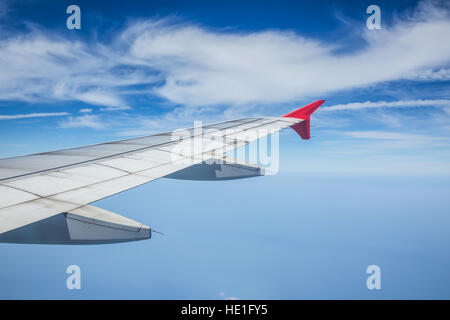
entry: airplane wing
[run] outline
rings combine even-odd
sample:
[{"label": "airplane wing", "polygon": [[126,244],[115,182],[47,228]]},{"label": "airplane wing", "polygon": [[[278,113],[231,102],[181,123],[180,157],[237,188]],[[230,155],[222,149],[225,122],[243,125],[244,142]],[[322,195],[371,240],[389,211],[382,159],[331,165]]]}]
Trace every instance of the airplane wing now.
[{"label": "airplane wing", "polygon": [[287,127],[291,127],[304,139],[310,139],[310,115],[325,101],[319,100],[279,118],[266,117],[237,119],[203,126],[142,137],[82,147],[4,159],[0,159],[0,242],[54,244],[95,244],[121,242],[147,239],[151,237],[151,229],[147,226],[109,211],[88,204],[149,182],[162,177],[197,180],[221,180],[251,177],[265,174],[262,168],[224,157],[227,152],[246,145],[250,142]]}]

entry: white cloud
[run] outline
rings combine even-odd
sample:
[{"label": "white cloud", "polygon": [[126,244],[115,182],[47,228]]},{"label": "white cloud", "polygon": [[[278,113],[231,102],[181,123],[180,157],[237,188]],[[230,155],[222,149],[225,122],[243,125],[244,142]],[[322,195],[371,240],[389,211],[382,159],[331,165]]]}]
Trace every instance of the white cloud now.
[{"label": "white cloud", "polygon": [[59,112],[57,113],[33,113],[25,114],[5,115],[0,115],[0,120],[8,120],[23,119],[32,118],[51,117],[66,116],[70,114],[66,112]]},{"label": "white cloud", "polygon": [[131,110],[132,108],[133,107],[122,105],[124,106],[114,106],[106,107],[99,109],[102,111],[122,111]]},{"label": "white cloud", "polygon": [[257,102],[264,103],[276,103],[295,100],[345,89],[357,88],[385,81],[402,79],[410,72],[450,63],[450,43],[447,38],[450,33],[450,21],[447,16],[430,8],[421,8],[421,13],[400,21],[384,30],[374,32],[362,29],[361,32],[367,43],[365,49],[343,54],[335,54],[335,45],[287,32],[269,31],[248,33],[216,32],[193,26],[146,22],[136,24],[124,33],[125,38],[132,43],[130,53],[140,64],[160,69],[167,80],[163,86],[154,91],[174,102],[190,105],[201,105],[229,103],[234,104]]},{"label": "white cloud", "polygon": [[353,110],[372,108],[393,108],[416,107],[439,107],[441,108],[450,107],[450,100],[446,99],[430,99],[426,100],[419,99],[415,100],[409,100],[389,101],[391,102],[384,101],[370,102],[372,101],[360,102],[356,102],[344,104],[339,104],[319,109],[322,111]]},{"label": "white cloud", "polygon": [[414,73],[436,70],[450,64],[450,22],[448,8],[435,8],[429,4],[419,6],[415,13],[386,26],[383,30],[369,31],[361,24],[360,35],[366,42],[365,48],[338,54],[336,45],[290,32],[271,30],[252,32],[219,31],[169,20],[149,20],[132,23],[108,43],[72,41],[35,28],[24,34],[2,38],[0,44],[0,100],[50,101],[61,100],[77,100],[120,110],[130,105],[125,87],[132,85],[153,84],[149,87],[137,89],[137,94],[148,96],[158,95],[175,103],[191,106],[202,106],[224,104],[240,107],[244,104],[276,104],[298,100],[323,97],[326,93],[363,87],[387,81],[404,79]]},{"label": "white cloud", "polygon": [[[448,148],[450,142],[450,138],[446,137],[435,136],[417,133],[408,133],[384,131],[348,131],[346,132],[340,132],[340,134],[354,139],[371,140],[371,141],[364,142],[364,146],[360,145],[356,147],[354,146],[357,152],[364,150],[381,154],[387,149],[398,150],[406,149],[415,150],[419,148],[437,148],[441,147]],[[356,142],[359,140],[354,140],[352,141]]]},{"label": "white cloud", "polygon": [[0,100],[25,101],[34,102],[41,101],[45,102],[52,101],[76,100],[96,105],[111,107],[125,107],[126,103],[120,93],[122,87],[155,81],[155,76],[146,74],[142,71],[134,69],[130,65],[122,71],[121,64],[112,47],[105,47],[98,43],[93,42],[88,44],[81,41],[71,41],[53,34],[49,31],[41,30],[33,27],[30,31],[24,34],[0,38],[0,96]]},{"label": "white cloud", "polygon": [[392,177],[399,176],[423,176],[446,177],[450,177],[450,163],[447,159],[441,160],[436,157],[431,159],[416,157],[410,155],[402,156],[392,156],[384,154],[372,155],[371,156],[360,154],[345,154],[341,153],[341,156],[333,156],[329,153],[321,159],[304,159],[303,164],[300,168],[297,163],[286,163],[285,170],[287,170],[305,175],[359,175],[388,176]]},{"label": "white cloud", "polygon": [[239,300],[239,299],[233,296],[226,295],[224,292],[220,292],[219,295],[225,300]]},{"label": "white cloud", "polygon": [[419,134],[403,133],[394,132],[376,131],[353,131],[349,132],[343,132],[348,136],[356,138],[368,139],[387,140],[406,140],[425,141],[429,141],[436,140],[436,138],[423,135]]},{"label": "white cloud", "polygon": [[124,104],[122,100],[113,94],[105,92],[95,91],[87,91],[82,93],[76,94],[73,96],[78,100],[91,104],[98,105],[110,106],[115,107],[122,107]]},{"label": "white cloud", "polygon": [[437,70],[436,70],[431,69],[425,70],[419,72],[413,73],[409,76],[406,77],[407,79],[421,81],[446,81],[450,80],[450,69],[446,68],[441,68]]},{"label": "white cloud", "polygon": [[86,128],[99,129],[103,129],[105,128],[105,124],[100,117],[96,115],[86,114],[82,116],[71,116],[69,117],[65,120],[60,123],[60,127],[63,128]]},{"label": "white cloud", "polygon": [[82,108],[84,109],[80,109],[79,112],[82,113],[91,113],[93,110],[89,108]]}]

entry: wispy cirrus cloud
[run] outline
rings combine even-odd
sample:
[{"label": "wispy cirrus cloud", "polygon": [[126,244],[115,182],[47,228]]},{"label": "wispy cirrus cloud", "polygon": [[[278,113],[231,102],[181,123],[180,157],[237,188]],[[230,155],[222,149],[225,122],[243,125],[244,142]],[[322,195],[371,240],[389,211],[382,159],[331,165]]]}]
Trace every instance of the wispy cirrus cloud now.
[{"label": "wispy cirrus cloud", "polygon": [[387,101],[378,101],[374,102],[370,101],[360,102],[356,102],[344,104],[339,104],[326,107],[321,109],[321,111],[327,111],[350,110],[370,109],[377,108],[394,108],[417,107],[437,107],[441,108],[450,107],[450,100],[446,99],[417,99],[413,100],[409,100]]},{"label": "wispy cirrus cloud", "polygon": [[111,106],[100,108],[101,111],[122,111],[131,110],[132,108],[133,107],[123,105],[125,106]]},{"label": "wispy cirrus cloud", "polygon": [[59,127],[64,128],[83,128],[100,129],[104,129],[105,127],[105,122],[100,116],[91,114],[85,114],[81,116],[70,116],[66,119],[60,122]]},{"label": "wispy cirrus cloud", "polygon": [[23,119],[36,118],[55,117],[67,116],[71,114],[64,112],[58,112],[56,113],[34,113],[24,114],[4,115],[0,115],[0,120],[10,120]]},{"label": "wispy cirrus cloud", "polygon": [[[287,32],[269,31],[249,33],[237,33],[215,32],[195,26],[173,25],[157,22],[142,22],[134,24],[121,35],[131,41],[130,53],[139,64],[161,69],[166,81],[164,85],[155,89],[156,93],[174,102],[190,105],[215,104],[227,103],[236,104],[257,102],[262,103],[279,103],[346,89],[359,88],[381,82],[403,79],[412,72],[435,66],[450,63],[450,44],[445,39],[450,32],[450,21],[446,10],[437,12],[434,7],[421,6],[414,16],[399,21],[379,33],[361,30],[361,36],[366,40],[366,48],[343,54],[337,54],[335,45]],[[427,50],[432,47],[436,50]]]},{"label": "wispy cirrus cloud", "polygon": [[429,69],[413,73],[409,76],[406,77],[407,79],[419,81],[445,81],[450,80],[450,68],[440,68],[436,70],[430,69]]},{"label": "wispy cirrus cloud", "polygon": [[131,107],[125,105],[121,98],[117,97],[114,93],[97,91],[93,90],[75,94],[74,99],[94,105],[107,106],[107,108],[128,109]]},{"label": "wispy cirrus cloud", "polygon": [[136,21],[129,24],[107,43],[96,41],[70,40],[50,31],[32,27],[25,33],[7,36],[0,40],[0,100],[35,101],[80,101],[104,107],[105,111],[121,111],[132,107],[130,96],[127,92],[134,91],[133,96],[158,97],[189,107],[223,105],[235,106],[268,104],[274,107],[279,103],[295,101],[342,90],[360,88],[383,82],[404,79],[415,73],[438,69],[450,64],[450,21],[448,8],[425,2],[413,13],[398,19],[384,29],[374,32],[361,28],[359,32],[366,45],[361,49],[340,53],[338,45],[286,31],[268,30],[249,32],[241,32],[225,30],[214,30],[173,19],[151,19]]},{"label": "wispy cirrus cloud", "polygon": [[30,26],[28,32],[4,37],[0,41],[0,67],[2,71],[0,75],[0,100],[9,101],[42,102],[69,101],[78,101],[106,107],[124,108],[128,106],[120,93],[123,87],[154,81],[154,77],[132,67],[121,68],[121,64],[112,47],[103,47],[100,43],[86,43],[80,40],[72,41],[47,30],[42,30],[34,26]]},{"label": "wispy cirrus cloud", "polygon": [[341,133],[349,137],[361,139],[382,140],[405,142],[413,142],[417,144],[429,144],[437,142],[446,142],[447,145],[450,140],[450,138],[446,137],[438,137],[430,136],[422,134],[408,133],[399,132],[381,131],[350,131]]}]

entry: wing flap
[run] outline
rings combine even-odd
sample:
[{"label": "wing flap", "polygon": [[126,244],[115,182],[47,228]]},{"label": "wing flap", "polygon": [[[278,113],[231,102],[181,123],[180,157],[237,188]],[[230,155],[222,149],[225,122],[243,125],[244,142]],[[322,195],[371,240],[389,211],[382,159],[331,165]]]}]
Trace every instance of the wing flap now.
[{"label": "wing flap", "polygon": [[38,244],[95,244],[121,242],[133,241],[147,239],[151,237],[151,229],[143,224],[109,211],[91,206],[86,206],[67,212],[54,215],[23,226],[4,233],[0,235],[0,242]]},{"label": "wing flap", "polygon": [[186,180],[209,181],[232,180],[261,176],[265,175],[265,170],[257,165],[251,164],[227,157],[222,157],[218,158],[213,158],[188,167],[165,176],[165,178],[173,179]]}]

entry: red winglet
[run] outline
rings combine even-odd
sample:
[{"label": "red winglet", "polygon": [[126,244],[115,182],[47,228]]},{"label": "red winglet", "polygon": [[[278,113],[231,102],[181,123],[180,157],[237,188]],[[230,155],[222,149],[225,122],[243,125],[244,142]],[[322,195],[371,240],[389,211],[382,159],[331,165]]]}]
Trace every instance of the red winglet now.
[{"label": "red winglet", "polygon": [[325,101],[326,100],[319,100],[317,101],[312,103],[282,116],[283,117],[288,117],[297,118],[301,119],[308,120],[310,119],[310,115],[318,109]]},{"label": "red winglet", "polygon": [[311,114],[315,112],[326,100],[319,100],[282,116],[283,117],[288,117],[302,119],[305,120],[292,126],[291,127],[304,139],[310,139],[310,118]]}]

